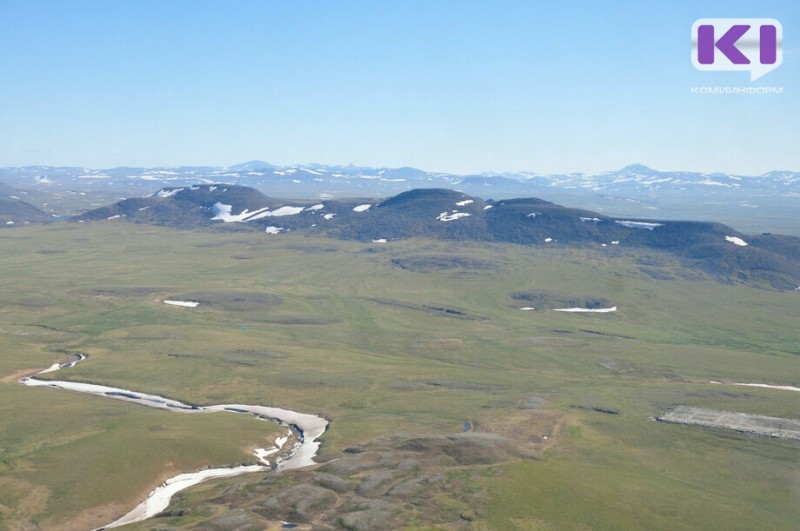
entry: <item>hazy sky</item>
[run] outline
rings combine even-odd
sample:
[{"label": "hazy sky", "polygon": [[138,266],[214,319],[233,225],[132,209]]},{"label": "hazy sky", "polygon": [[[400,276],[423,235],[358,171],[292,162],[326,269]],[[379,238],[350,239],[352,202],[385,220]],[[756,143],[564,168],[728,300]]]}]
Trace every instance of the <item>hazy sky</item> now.
[{"label": "hazy sky", "polygon": [[[279,165],[309,162],[397,167],[404,166],[458,173],[525,170],[543,173],[610,170],[635,162],[666,170],[690,170],[758,174],[774,169],[800,170],[800,1],[626,2],[442,1],[234,1],[124,0],[74,1],[0,0],[0,167],[39,164],[88,166],[227,165],[259,158]],[[781,67],[752,83],[747,73],[699,72],[691,64],[691,25],[702,17],[767,17],[780,19],[784,29],[784,61]],[[691,95],[692,86],[783,87],[783,95]]]}]

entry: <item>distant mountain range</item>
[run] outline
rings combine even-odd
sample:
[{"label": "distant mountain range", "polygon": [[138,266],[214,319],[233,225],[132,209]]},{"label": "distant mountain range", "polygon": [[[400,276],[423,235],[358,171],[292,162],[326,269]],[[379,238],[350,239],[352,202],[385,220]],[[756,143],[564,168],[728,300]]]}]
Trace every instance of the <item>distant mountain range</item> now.
[{"label": "distant mountain range", "polygon": [[746,235],[720,223],[679,221],[611,217],[591,211],[564,207],[538,198],[489,200],[448,189],[414,189],[386,199],[336,199],[308,201],[289,201],[270,198],[253,188],[236,185],[206,184],[164,188],[146,197],[130,198],[86,213],[77,218],[80,222],[128,221],[180,228],[215,227],[236,230],[257,230],[273,235],[291,231],[383,244],[400,239],[420,237],[457,241],[503,242],[536,246],[571,246],[590,247],[615,252],[626,249],[657,249],[671,253],[684,263],[698,267],[722,281],[737,281],[784,290],[794,290],[800,286],[800,238],[768,234]]},{"label": "distant mountain range", "polygon": [[255,187],[274,195],[294,197],[340,197],[358,195],[387,196],[412,189],[447,187],[498,199],[516,196],[532,191],[561,190],[589,191],[595,193],[623,195],[641,199],[662,197],[666,194],[684,194],[689,191],[702,196],[733,195],[744,197],[768,195],[800,198],[800,171],[773,171],[757,176],[743,176],[720,173],[680,172],[663,172],[636,163],[618,170],[594,174],[573,173],[569,174],[541,175],[529,172],[470,175],[459,175],[423,171],[415,168],[374,168],[349,165],[335,166],[312,164],[277,166],[261,161],[252,161],[227,167],[187,166],[150,168],[122,167],[101,170],[72,167],[35,166],[12,168],[0,168],[0,181],[24,189],[40,189],[85,191],[100,188],[130,192],[167,186],[181,186],[222,182]]}]

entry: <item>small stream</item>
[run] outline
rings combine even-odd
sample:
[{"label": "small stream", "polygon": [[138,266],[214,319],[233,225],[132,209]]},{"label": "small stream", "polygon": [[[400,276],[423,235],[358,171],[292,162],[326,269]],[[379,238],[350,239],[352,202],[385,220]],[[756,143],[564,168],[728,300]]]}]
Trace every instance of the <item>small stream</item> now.
[{"label": "small stream", "polygon": [[[249,473],[266,471],[271,469],[286,470],[312,465],[320,444],[317,440],[327,429],[328,421],[321,417],[280,408],[260,405],[228,404],[205,406],[194,406],[164,397],[107,386],[77,382],[24,378],[18,381],[27,386],[52,388],[80,392],[133,403],[152,408],[187,414],[225,412],[252,415],[258,419],[274,421],[288,428],[289,433],[276,439],[274,446],[268,449],[258,448],[255,453],[258,464],[237,467],[208,469],[190,473],[183,473],[171,478],[154,490],[136,507],[122,517],[98,529],[112,528],[150,518],[165,510],[176,493],[195,484],[212,479],[226,478]],[[50,373],[69,368],[86,359],[85,355],[77,353],[78,359],[62,364],[57,363],[37,374]],[[296,442],[288,453],[277,458],[272,465],[265,457],[279,452],[292,434],[296,436]]]}]

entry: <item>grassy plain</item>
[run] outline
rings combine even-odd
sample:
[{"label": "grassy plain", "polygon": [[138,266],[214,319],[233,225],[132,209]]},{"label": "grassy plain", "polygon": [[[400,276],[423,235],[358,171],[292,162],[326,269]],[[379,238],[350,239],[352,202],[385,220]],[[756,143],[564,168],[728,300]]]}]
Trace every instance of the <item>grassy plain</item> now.
[{"label": "grassy plain", "polygon": [[[683,269],[669,258],[647,251],[662,271],[693,280],[658,280],[641,269],[641,255],[625,248],[572,249],[414,240],[372,244],[263,233],[178,231],[112,221],[89,224],[61,224],[0,231],[0,495],[0,528],[48,527],[79,517],[91,525],[105,524],[112,513],[124,513],[171,472],[250,460],[249,452],[279,428],[233,415],[177,415],[60,391],[22,387],[13,377],[65,358],[60,349],[87,353],[89,360],[52,378],[94,382],[162,395],[197,404],[232,402],[273,405],[326,416],[333,422],[323,438],[322,460],[339,455],[344,448],[391,434],[447,434],[461,431],[466,418],[480,431],[517,414],[524,403],[542,399],[544,409],[562,415],[565,426],[540,461],[520,459],[494,465],[469,480],[480,493],[471,525],[480,528],[520,529],[595,528],[790,528],[800,520],[800,444],[659,423],[651,420],[674,403],[797,419],[800,393],[709,384],[709,380],[800,385],[799,293],[780,293],[720,283]],[[562,296],[602,297],[618,306],[618,313],[590,315],[520,311],[511,293],[535,290]],[[468,257],[477,267],[458,266],[423,272],[398,268],[393,259]],[[236,479],[191,489],[183,498],[198,507]],[[163,299],[201,298],[197,309],[170,307]],[[196,524],[204,513],[198,509],[191,517],[169,520],[176,525]],[[467,502],[452,494],[455,519]],[[596,407],[619,409],[620,416],[593,411]],[[458,469],[449,478],[458,485]]]}]

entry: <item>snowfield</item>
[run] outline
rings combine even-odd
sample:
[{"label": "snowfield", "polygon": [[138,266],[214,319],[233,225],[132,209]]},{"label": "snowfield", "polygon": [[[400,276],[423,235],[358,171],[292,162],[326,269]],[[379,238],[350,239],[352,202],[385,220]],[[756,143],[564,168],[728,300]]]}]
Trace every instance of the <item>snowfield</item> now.
[{"label": "snowfield", "polygon": [[615,305],[614,307],[608,308],[589,309],[587,308],[576,308],[554,309],[553,311],[561,312],[576,313],[609,313],[618,311]]},{"label": "snowfield", "polygon": [[151,196],[156,196],[162,198],[167,198],[172,197],[184,190],[184,188],[179,188],[171,190],[160,190]]},{"label": "snowfield", "polygon": [[729,242],[733,243],[738,246],[746,246],[749,244],[740,238],[732,236],[725,236],[725,240]]},{"label": "snowfield", "polygon": [[247,222],[265,218],[266,217],[280,217],[294,215],[298,214],[304,210],[304,207],[283,206],[271,212],[268,206],[251,212],[247,208],[239,214],[231,214],[232,206],[218,202],[213,205],[214,215],[211,221],[236,222]]},{"label": "snowfield", "polygon": [[615,223],[631,228],[650,230],[665,225],[661,223],[642,222],[623,220],[616,220]]},{"label": "snowfield", "polygon": [[163,302],[166,304],[175,306],[184,307],[195,308],[199,306],[199,302],[188,301],[170,300],[164,300]]},{"label": "snowfield", "polygon": [[453,213],[443,212],[437,217],[437,220],[445,222],[448,221],[456,220],[461,218],[470,216],[471,214],[467,213],[457,212],[454,211]]}]

